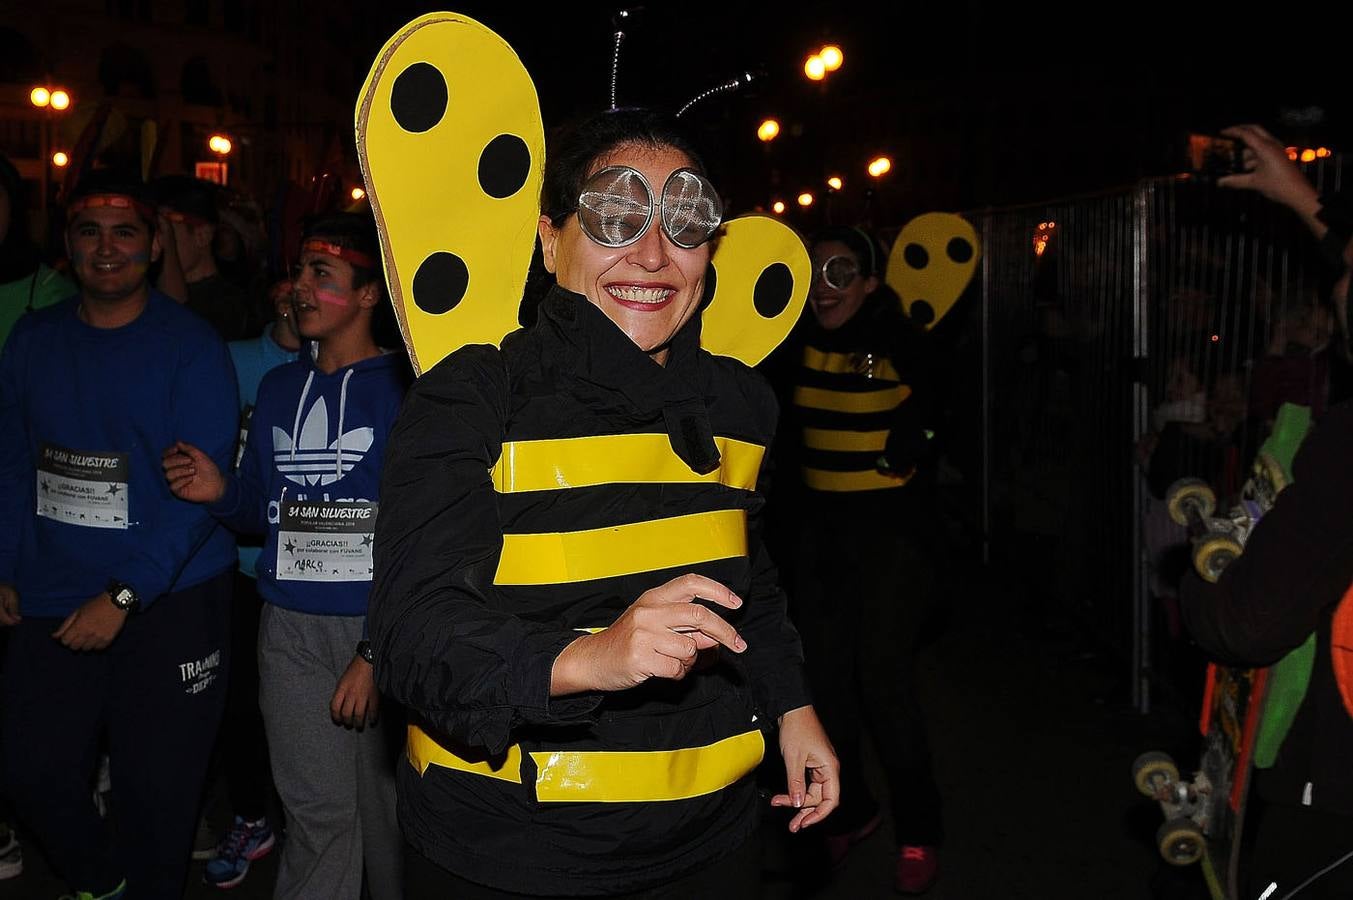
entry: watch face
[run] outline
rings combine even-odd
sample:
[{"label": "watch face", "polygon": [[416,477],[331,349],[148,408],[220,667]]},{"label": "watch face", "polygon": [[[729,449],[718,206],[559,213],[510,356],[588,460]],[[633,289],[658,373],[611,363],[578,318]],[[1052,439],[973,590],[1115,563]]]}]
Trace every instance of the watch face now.
[{"label": "watch face", "polygon": [[134,593],[130,588],[122,587],[113,596],[113,601],[119,608],[126,609],[131,607],[134,603],[136,598]]}]

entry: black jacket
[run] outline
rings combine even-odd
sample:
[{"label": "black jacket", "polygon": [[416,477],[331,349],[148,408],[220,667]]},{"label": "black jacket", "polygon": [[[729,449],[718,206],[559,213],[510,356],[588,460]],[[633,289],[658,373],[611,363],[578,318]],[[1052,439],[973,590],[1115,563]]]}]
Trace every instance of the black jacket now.
[{"label": "black jacket", "polygon": [[[739,769],[729,784],[677,799],[597,802],[587,793],[563,802],[545,789],[559,771],[552,754],[631,751],[637,756],[751,738],[782,713],[808,703],[797,634],[787,622],[774,568],[762,548],[757,470],[774,428],[777,409],[767,385],[741,363],[700,351],[698,317],[676,336],[666,367],[659,367],[597,309],[578,296],[555,288],[543,303],[536,325],[506,337],[501,349],[471,345],[452,354],[414,383],[388,445],[369,619],[379,687],[408,706],[424,737],[411,730],[411,765],[400,765],[400,814],[406,836],[420,852],[453,872],[499,889],[532,893],[607,893],[643,889],[735,849],[756,827],[757,796],[751,779]],[[551,699],[551,664],[579,630],[606,627],[645,591],[690,570],[718,580],[745,598],[742,609],[727,614],[750,648],[735,659],[714,655],[682,682],[654,681],[629,691]],[[627,526],[696,522],[687,538],[627,537]],[[579,531],[601,540],[600,552],[555,551]],[[734,524],[712,547],[704,521]],[[484,762],[495,775],[469,773],[451,758]]]},{"label": "black jacket", "polygon": [[1255,783],[1262,796],[1275,802],[1353,815],[1353,720],[1343,707],[1334,678],[1330,653],[1330,628],[1333,611],[1353,581],[1353,465],[1349,465],[1353,441],[1353,403],[1334,408],[1306,439],[1293,462],[1293,480],[1250,535],[1244,553],[1228,566],[1215,586],[1190,573],[1183,583],[1183,611],[1188,628],[1204,649],[1222,661],[1250,665],[1274,664],[1316,631],[1317,650],[1309,688],[1273,768],[1259,772]]}]

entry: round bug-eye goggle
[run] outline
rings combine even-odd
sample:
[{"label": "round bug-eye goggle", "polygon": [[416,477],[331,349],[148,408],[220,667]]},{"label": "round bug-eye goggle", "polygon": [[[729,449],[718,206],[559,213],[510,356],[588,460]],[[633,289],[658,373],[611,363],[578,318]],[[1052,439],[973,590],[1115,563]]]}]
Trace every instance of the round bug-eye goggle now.
[{"label": "round bug-eye goggle", "polygon": [[826,259],[813,273],[814,280],[820,280],[830,288],[837,290],[846,290],[860,274],[859,264],[852,258],[846,255],[835,255]]},{"label": "round bug-eye goggle", "polygon": [[586,180],[579,197],[577,213],[582,230],[593,241],[608,248],[620,248],[636,242],[647,232],[657,213],[663,233],[677,246],[687,249],[695,248],[711,238],[721,224],[723,211],[721,199],[710,181],[690,168],[678,168],[666,179],[659,203],[642,172],[626,166],[613,166],[602,169]]}]

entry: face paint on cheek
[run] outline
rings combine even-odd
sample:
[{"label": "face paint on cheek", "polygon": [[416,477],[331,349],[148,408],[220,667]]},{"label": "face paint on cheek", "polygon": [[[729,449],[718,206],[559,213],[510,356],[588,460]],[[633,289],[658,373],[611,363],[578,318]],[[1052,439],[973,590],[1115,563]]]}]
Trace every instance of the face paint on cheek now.
[{"label": "face paint on cheek", "polygon": [[351,298],[346,294],[339,291],[334,285],[321,283],[316,288],[314,292],[315,298],[322,302],[337,306],[346,307],[351,304]]}]

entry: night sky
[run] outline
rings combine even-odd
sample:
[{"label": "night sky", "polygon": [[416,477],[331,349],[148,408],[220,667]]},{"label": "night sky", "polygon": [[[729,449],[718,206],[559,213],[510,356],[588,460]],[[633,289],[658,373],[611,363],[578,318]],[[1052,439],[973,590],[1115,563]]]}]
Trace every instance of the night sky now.
[{"label": "night sky", "polygon": [[[1141,177],[1184,172],[1186,136],[1241,121],[1258,121],[1294,145],[1342,148],[1349,144],[1353,67],[1330,13],[1318,4],[1260,13],[1220,4],[1055,7],[1047,3],[1001,4],[998,9],[974,3],[829,3],[797,6],[697,0],[647,5],[629,30],[620,65],[620,103],[677,107],[703,90],[751,68],[763,74],[751,89],[706,102],[688,117],[703,138],[716,177],[738,211],[785,198],[799,224],[811,228],[827,213],[821,202],[806,215],[793,208],[793,199],[803,188],[820,192],[827,174],[842,174],[848,182],[834,209],[839,220],[865,215],[865,164],[877,152],[893,156],[896,167],[872,196],[870,213],[882,225],[931,209],[966,209],[1031,201],[1126,185]],[[519,4],[462,2],[451,6],[493,28],[515,48],[537,84],[547,127],[608,104],[613,3],[568,3],[528,18]],[[381,41],[413,16],[448,5],[400,1],[387,5],[359,64],[363,71]],[[803,58],[828,41],[844,48],[845,65],[819,85],[802,75]],[[779,118],[785,130],[769,148],[755,138],[756,125],[768,114]]]}]

